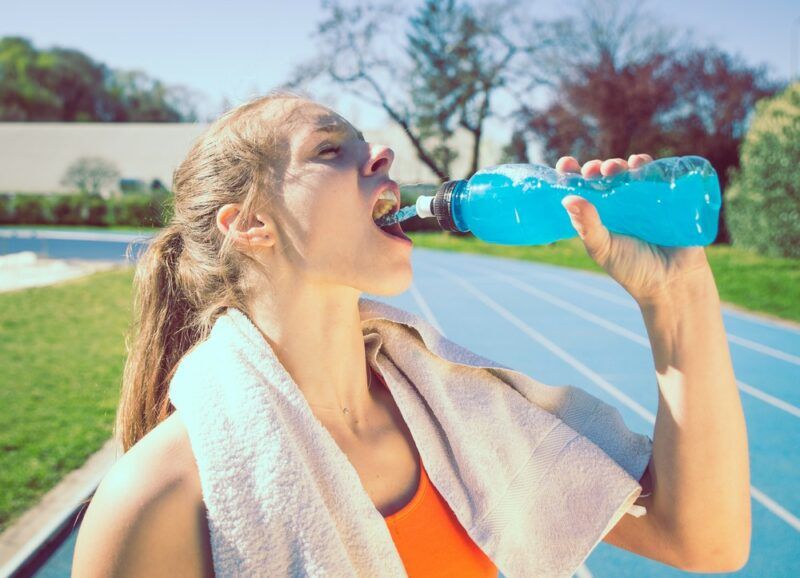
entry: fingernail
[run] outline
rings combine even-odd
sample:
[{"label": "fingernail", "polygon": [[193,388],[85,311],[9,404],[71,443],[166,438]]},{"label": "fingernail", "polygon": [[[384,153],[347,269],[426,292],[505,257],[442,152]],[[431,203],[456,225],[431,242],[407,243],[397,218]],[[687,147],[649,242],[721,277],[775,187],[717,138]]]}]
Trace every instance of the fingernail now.
[{"label": "fingernail", "polygon": [[570,205],[566,207],[566,209],[571,215],[575,216],[579,216],[580,214],[580,208],[574,205]]}]

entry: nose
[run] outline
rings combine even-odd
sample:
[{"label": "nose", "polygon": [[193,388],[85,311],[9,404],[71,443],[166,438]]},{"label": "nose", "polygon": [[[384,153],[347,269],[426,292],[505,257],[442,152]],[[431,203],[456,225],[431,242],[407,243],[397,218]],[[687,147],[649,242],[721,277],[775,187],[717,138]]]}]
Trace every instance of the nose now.
[{"label": "nose", "polygon": [[380,145],[370,145],[369,150],[369,157],[364,167],[364,176],[371,176],[380,172],[387,174],[394,160],[394,153],[391,148]]}]

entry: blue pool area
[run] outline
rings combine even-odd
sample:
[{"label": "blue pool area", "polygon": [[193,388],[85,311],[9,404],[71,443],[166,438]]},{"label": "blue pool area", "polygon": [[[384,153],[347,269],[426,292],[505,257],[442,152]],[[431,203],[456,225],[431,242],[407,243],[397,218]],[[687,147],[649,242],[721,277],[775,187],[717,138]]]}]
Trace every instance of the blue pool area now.
[{"label": "blue pool area", "polygon": [[126,250],[130,245],[133,255],[137,255],[146,248],[146,244],[152,234],[135,234],[98,231],[74,231],[35,229],[20,229],[0,227],[0,255],[31,251],[43,258],[58,259],[74,259],[115,261],[126,262]]}]

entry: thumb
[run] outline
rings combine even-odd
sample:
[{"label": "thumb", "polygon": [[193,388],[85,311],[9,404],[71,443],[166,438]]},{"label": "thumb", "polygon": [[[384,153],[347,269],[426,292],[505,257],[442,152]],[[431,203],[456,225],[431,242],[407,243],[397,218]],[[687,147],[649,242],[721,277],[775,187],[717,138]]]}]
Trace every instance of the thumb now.
[{"label": "thumb", "polygon": [[599,265],[603,266],[609,255],[611,246],[611,240],[609,231],[601,222],[599,214],[593,204],[587,200],[577,195],[567,195],[561,200],[562,205],[566,210],[573,226],[582,240],[590,257],[596,261]]}]

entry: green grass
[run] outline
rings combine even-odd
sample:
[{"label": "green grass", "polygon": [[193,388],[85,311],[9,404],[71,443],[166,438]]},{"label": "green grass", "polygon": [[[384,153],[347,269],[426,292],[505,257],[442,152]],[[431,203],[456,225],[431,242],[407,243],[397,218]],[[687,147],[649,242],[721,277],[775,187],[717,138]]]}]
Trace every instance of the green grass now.
[{"label": "green grass", "polygon": [[0,523],[0,532],[70,472],[80,466],[111,437],[125,356],[124,336],[132,314],[132,287],[133,269],[129,268],[100,273],[52,286],[0,293],[0,409]]},{"label": "green grass", "polygon": [[[752,252],[727,246],[712,246],[706,247],[706,251],[722,301],[745,309],[794,321],[800,321],[800,259],[776,258],[763,257]],[[592,271],[607,275],[587,254],[580,239],[574,238],[543,246],[505,246],[486,243],[470,236],[463,237],[438,233],[407,233],[417,247],[497,256],[544,263]]]}]

